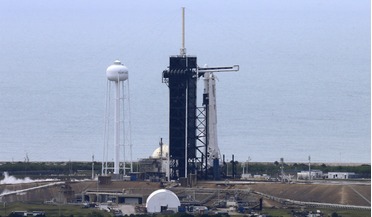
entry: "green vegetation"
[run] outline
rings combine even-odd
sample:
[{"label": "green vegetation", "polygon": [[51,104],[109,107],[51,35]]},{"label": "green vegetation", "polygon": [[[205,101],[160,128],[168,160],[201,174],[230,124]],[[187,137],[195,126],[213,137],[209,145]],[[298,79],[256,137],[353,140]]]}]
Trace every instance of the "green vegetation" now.
[{"label": "green vegetation", "polygon": [[[65,174],[76,172],[79,170],[91,170],[91,162],[6,162],[0,165],[0,171],[16,172],[35,171],[47,171]],[[101,165],[96,162],[95,163],[95,170],[99,170],[101,169]]]},{"label": "green vegetation", "polygon": [[[64,175],[77,175],[75,174],[84,175],[90,178],[92,166],[91,162],[5,162],[0,165],[0,178],[2,178],[4,172],[8,172],[10,176],[11,174],[19,178],[26,177],[32,177],[30,178],[36,177],[41,178],[53,175],[59,176]],[[95,172],[101,171],[101,164],[96,162],[95,161],[94,168]]]},{"label": "green vegetation", "polygon": [[47,216],[72,217],[107,217],[112,216],[111,214],[106,212],[97,210],[89,209],[84,209],[80,206],[72,205],[48,205],[33,203],[23,203],[18,202],[14,203],[7,203],[6,206],[2,206],[0,210],[0,216],[6,216],[10,215],[12,211],[22,211],[20,210],[29,211],[41,211],[45,212],[46,217]]},{"label": "green vegetation", "polygon": [[[324,173],[333,172],[353,172],[358,175],[362,178],[371,178],[371,165],[363,164],[356,166],[333,166],[324,164],[316,165],[315,164],[311,166],[311,170],[320,170]],[[272,163],[255,163],[253,162],[249,163],[248,172],[253,175],[258,174],[267,174],[273,177],[277,177],[280,173],[281,169],[281,166],[279,162],[276,161]],[[308,164],[301,163],[297,164],[296,162],[292,164],[284,164],[284,169],[286,173],[292,174],[296,174],[296,173],[304,170],[306,171],[309,169]],[[243,164],[237,162],[237,173],[238,175],[242,174],[243,168]],[[231,164],[229,164],[229,171],[231,171]],[[231,172],[228,173],[231,174]]]},{"label": "green vegetation", "polygon": [[[371,215],[371,211],[369,210],[355,210],[347,209],[349,210],[339,209],[341,210],[328,209],[316,208],[318,209],[313,208],[308,210],[314,212],[315,214],[316,210],[320,210],[323,214],[323,216],[328,217],[337,217],[335,216],[342,217],[357,217],[355,216],[362,217],[370,217]],[[271,216],[292,217],[293,215],[292,214],[293,210],[286,209],[270,208],[264,208],[264,210],[260,213],[270,216]],[[299,211],[301,210],[296,210]]]},{"label": "green vegetation", "polygon": [[330,210],[328,211],[327,212],[327,216],[338,217],[356,217],[354,216],[363,217],[370,217],[371,215],[371,211],[369,210]]},{"label": "green vegetation", "polygon": [[[7,203],[6,206],[1,206],[0,211],[0,216],[10,216],[11,212],[14,211],[26,210],[29,211],[44,211],[46,216],[71,217],[106,217],[113,216],[113,214],[95,209],[84,209],[80,206],[72,205],[48,205],[37,203],[26,203],[17,202],[13,203]],[[367,217],[371,216],[371,210],[344,210],[326,209],[318,208],[326,217],[342,217],[356,217],[354,216],[363,217]],[[293,212],[301,210],[282,209],[276,208],[265,208],[260,214],[266,214],[267,216],[278,217],[291,217]],[[132,214],[129,216],[146,217],[146,216],[159,217],[165,216],[172,217],[189,217],[194,215],[184,213],[178,213],[174,214],[170,214],[166,215],[162,214],[140,214],[136,215]],[[215,214],[211,214],[207,215],[206,214],[202,215],[197,215],[201,217],[204,216],[213,216],[217,217],[224,216],[228,216],[230,215]],[[311,211],[316,212],[316,207],[308,210]],[[244,216],[244,214],[239,214],[239,216]]]},{"label": "green vegetation", "polygon": [[[0,164],[0,178],[5,171],[12,175],[19,177],[43,177],[53,175],[84,175],[87,177],[91,176],[92,162],[32,162],[24,161],[26,162],[7,162]],[[314,165],[310,167],[315,170],[320,170],[324,173],[333,172],[353,172],[357,174],[362,178],[371,178],[371,165],[363,164],[356,166],[334,166],[323,164]],[[260,163],[250,162],[249,165],[248,172],[253,175],[258,174],[267,174],[273,177],[278,177],[281,170],[281,166],[279,162],[276,161],[272,163]],[[294,163],[292,164],[284,164],[284,169],[286,173],[293,174],[303,170],[308,170],[308,165],[303,163]],[[243,172],[243,163],[236,162],[236,172],[238,178]],[[94,162],[94,167],[95,173],[100,173],[101,169],[101,162]],[[232,172],[232,163],[230,162],[220,171],[226,172],[228,166],[229,176]],[[138,168],[137,163],[135,161],[132,168]]]}]

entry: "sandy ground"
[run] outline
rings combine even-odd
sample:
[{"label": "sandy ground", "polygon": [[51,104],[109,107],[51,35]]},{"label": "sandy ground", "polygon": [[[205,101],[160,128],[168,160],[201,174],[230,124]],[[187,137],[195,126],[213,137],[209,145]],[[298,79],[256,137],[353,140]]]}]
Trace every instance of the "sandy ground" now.
[{"label": "sandy ground", "polygon": [[[306,184],[302,183],[296,184],[274,183],[262,182],[256,182],[256,183],[232,185],[228,188],[233,189],[248,189],[267,194],[281,198],[302,201],[341,204],[348,205],[367,206],[371,206],[371,187],[370,183],[354,183],[350,182],[330,183],[326,183]],[[214,184],[205,184],[201,183],[198,185],[210,188],[214,188]]]},{"label": "sandy ground", "polygon": [[[237,189],[251,190],[282,198],[301,201],[314,202],[329,203],[349,205],[366,206],[371,206],[371,186],[370,182],[360,184],[351,182],[329,183],[308,184],[310,183],[298,184],[268,183],[263,182],[259,183],[239,184],[234,184],[224,185],[223,183],[218,185],[210,183],[199,182],[195,190],[199,188],[224,189]],[[80,193],[86,190],[94,190],[94,189],[125,192],[131,194],[140,194],[144,196],[144,202],[150,193],[160,188],[160,183],[150,182],[130,182],[126,181],[118,182],[113,182],[108,185],[99,185],[94,181],[86,181],[82,182],[69,183],[71,190],[74,194]],[[8,196],[2,199],[9,202],[16,201],[47,201],[60,196],[61,186],[55,186],[42,189],[38,189],[28,193]],[[43,184],[41,183],[27,184],[5,185],[0,185],[0,193],[4,191],[11,191],[28,188]],[[271,202],[265,202],[267,206],[276,206]]]}]

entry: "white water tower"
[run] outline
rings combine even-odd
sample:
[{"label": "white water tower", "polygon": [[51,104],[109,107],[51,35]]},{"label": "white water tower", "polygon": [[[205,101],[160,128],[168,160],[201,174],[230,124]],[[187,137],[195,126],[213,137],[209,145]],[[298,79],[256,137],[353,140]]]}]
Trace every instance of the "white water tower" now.
[{"label": "white water tower", "polygon": [[[124,84],[128,79],[128,69],[117,59],[113,64],[108,67],[106,71],[107,80],[106,104],[105,127],[105,139],[102,167],[102,175],[107,175],[111,170],[117,178],[120,174],[120,168],[123,167],[123,175],[126,175],[126,146],[129,146],[130,150],[130,159],[132,155],[132,148],[130,136],[130,119],[128,109],[130,112],[129,99],[129,82],[127,82],[126,89]],[[113,165],[109,166],[109,146],[112,146],[108,143],[113,143],[114,150],[113,161]],[[111,101],[111,89],[114,89],[114,99]],[[132,173],[132,162],[130,162],[130,169]],[[121,153],[123,157],[121,162]]]}]

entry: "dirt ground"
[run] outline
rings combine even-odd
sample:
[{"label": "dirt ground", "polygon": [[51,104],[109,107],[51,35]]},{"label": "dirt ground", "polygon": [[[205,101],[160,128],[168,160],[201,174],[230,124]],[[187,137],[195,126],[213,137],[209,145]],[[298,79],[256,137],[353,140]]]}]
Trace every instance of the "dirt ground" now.
[{"label": "dirt ground", "polygon": [[[339,204],[363,206],[371,206],[371,186],[370,182],[361,184],[353,183],[337,183],[299,184],[290,184],[261,182],[242,184],[222,184],[199,182],[195,189],[201,188],[230,189],[237,189],[252,190],[281,198],[301,201]],[[74,193],[79,193],[89,189],[91,190],[98,189],[103,190],[126,191],[126,193],[148,195],[153,191],[161,188],[160,183],[152,182],[128,182],[124,181],[118,182],[113,182],[108,185],[97,185],[97,182],[93,181],[86,181],[82,182],[68,183]],[[58,197],[61,187],[58,186],[38,189],[28,193],[9,196],[2,198],[8,202],[15,201],[46,201]],[[43,184],[41,183],[34,184],[0,185],[0,193],[6,189],[6,191],[13,191],[32,187]],[[274,202],[266,202],[268,206],[275,205]]]},{"label": "dirt ground", "polygon": [[[300,183],[296,184],[257,182],[256,183],[232,185],[228,188],[233,189],[248,189],[281,198],[301,201],[340,204],[349,205],[366,206],[370,206],[371,196],[371,187],[370,183],[362,184],[343,183],[337,184],[318,183],[316,184],[304,184]],[[215,184],[206,184],[200,183],[199,186],[213,188]]]}]

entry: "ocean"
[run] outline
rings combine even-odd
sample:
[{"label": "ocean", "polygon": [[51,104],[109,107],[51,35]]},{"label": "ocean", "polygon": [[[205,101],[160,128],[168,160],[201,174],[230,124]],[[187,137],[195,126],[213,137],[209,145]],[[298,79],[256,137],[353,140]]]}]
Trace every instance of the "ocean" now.
[{"label": "ocean", "polygon": [[[178,55],[181,44],[181,7],[186,6],[186,54],[198,56],[198,65],[221,66],[240,65],[240,72],[218,73],[217,92],[218,136],[220,150],[230,161],[233,153],[237,161],[245,161],[250,157],[251,161],[270,162],[279,161],[281,157],[287,162],[307,162],[309,155],[314,162],[371,163],[371,39],[370,1],[280,1],[238,1],[233,4],[222,1],[165,1],[161,2],[141,1],[49,1],[43,0],[35,1],[18,0],[14,1],[2,1],[0,8],[0,121],[0,161],[24,161],[27,157],[31,161],[90,161],[93,154],[97,161],[102,160],[103,148],[106,83],[105,69],[118,58],[129,68],[133,155],[133,160],[150,156],[158,146],[161,137],[168,144],[168,88],[161,80],[162,71],[169,65],[169,55]],[[204,83],[201,79],[198,84],[201,92]]]}]

